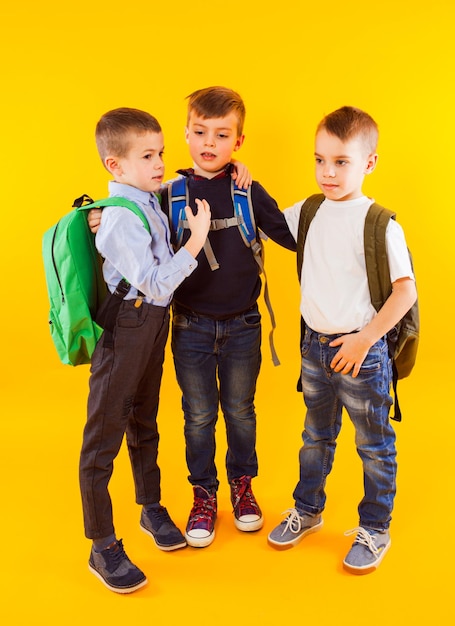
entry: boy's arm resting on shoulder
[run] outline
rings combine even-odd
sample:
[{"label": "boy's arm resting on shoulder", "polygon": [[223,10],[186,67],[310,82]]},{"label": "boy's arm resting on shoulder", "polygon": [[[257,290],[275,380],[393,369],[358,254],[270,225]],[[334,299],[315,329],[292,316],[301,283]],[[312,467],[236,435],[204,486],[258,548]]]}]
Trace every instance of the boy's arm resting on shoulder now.
[{"label": "boy's arm resting on shoulder", "polygon": [[396,280],[392,285],[392,293],[374,318],[363,329],[356,333],[344,335],[330,343],[331,347],[341,346],[330,365],[336,371],[347,375],[352,369],[352,376],[356,377],[371,346],[388,333],[403,317],[409,310],[417,299],[417,294],[415,282],[412,278],[406,277]]},{"label": "boy's arm resting on shoulder", "polygon": [[261,230],[276,243],[292,251],[296,251],[296,241],[290,229],[284,214],[279,208],[277,203],[256,180],[252,187],[252,201],[256,222],[256,226]]},{"label": "boy's arm resting on shoulder", "polygon": [[237,186],[246,190],[252,183],[252,178],[251,174],[246,165],[236,160],[230,160],[235,169],[233,170],[232,175],[233,180],[236,181]]}]

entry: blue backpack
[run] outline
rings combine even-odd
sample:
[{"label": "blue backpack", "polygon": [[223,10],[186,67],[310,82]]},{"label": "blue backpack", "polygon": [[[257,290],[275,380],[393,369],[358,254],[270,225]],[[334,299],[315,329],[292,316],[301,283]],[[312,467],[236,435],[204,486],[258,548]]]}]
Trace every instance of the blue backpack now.
[{"label": "blue backpack", "polygon": [[[269,341],[274,365],[280,364],[273,342],[273,333],[276,326],[275,318],[271,304],[264,265],[264,253],[261,239],[268,239],[264,234],[258,235],[251,198],[251,186],[246,190],[239,188],[233,179],[231,182],[231,193],[233,205],[233,216],[225,219],[212,219],[210,227],[211,231],[219,230],[236,226],[246,246],[250,248],[259,267],[259,272],[264,275],[264,298],[270,317],[272,328],[269,335]],[[181,247],[184,230],[189,228],[184,208],[189,204],[187,177],[180,177],[168,183],[168,193],[169,219],[171,230],[175,233],[177,249]],[[203,248],[212,271],[216,271],[219,267],[208,237]]]}]

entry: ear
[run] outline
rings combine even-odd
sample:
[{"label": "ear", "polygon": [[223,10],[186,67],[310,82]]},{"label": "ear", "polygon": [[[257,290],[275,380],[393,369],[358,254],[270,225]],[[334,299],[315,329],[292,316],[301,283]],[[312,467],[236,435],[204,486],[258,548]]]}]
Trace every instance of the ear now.
[{"label": "ear", "polygon": [[375,154],[370,154],[367,159],[367,163],[365,169],[365,174],[369,174],[373,172],[376,166],[378,159],[378,154],[374,153]]},{"label": "ear", "polygon": [[189,138],[189,131],[188,127],[185,127],[185,140],[188,144]]},{"label": "ear", "polygon": [[235,151],[239,150],[243,143],[245,139],[245,135],[242,135],[238,137],[235,145],[233,150]]},{"label": "ear", "polygon": [[116,157],[111,156],[107,156],[104,161],[104,164],[107,170],[114,176],[120,176],[122,173],[122,169],[118,158]]}]

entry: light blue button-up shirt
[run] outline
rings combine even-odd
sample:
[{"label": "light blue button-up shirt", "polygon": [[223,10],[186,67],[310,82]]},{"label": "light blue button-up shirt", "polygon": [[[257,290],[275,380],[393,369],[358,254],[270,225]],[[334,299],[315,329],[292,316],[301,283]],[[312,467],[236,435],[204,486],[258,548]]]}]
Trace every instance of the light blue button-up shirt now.
[{"label": "light blue button-up shirt", "polygon": [[125,299],[132,299],[137,297],[138,290],[145,294],[145,302],[164,307],[170,303],[174,291],[184,279],[192,273],[197,266],[197,262],[186,249],[182,247],[175,255],[171,246],[168,219],[162,211],[155,195],[124,184],[111,181],[109,185],[109,195],[127,198],[140,206],[150,225],[151,235],[147,231],[139,218],[131,211],[123,207],[106,207],[103,211],[102,221],[95,238],[96,247],[104,259],[103,272],[105,280],[112,293],[123,276],[132,286]]}]

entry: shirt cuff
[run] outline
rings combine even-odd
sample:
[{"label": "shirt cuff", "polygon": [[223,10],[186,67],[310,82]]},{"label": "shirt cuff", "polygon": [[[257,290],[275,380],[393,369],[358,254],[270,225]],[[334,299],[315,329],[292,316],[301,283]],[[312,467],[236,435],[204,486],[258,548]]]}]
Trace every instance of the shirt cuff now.
[{"label": "shirt cuff", "polygon": [[190,254],[186,248],[182,247],[175,254],[173,258],[174,261],[185,276],[189,276],[196,268],[198,264],[197,260]]}]

